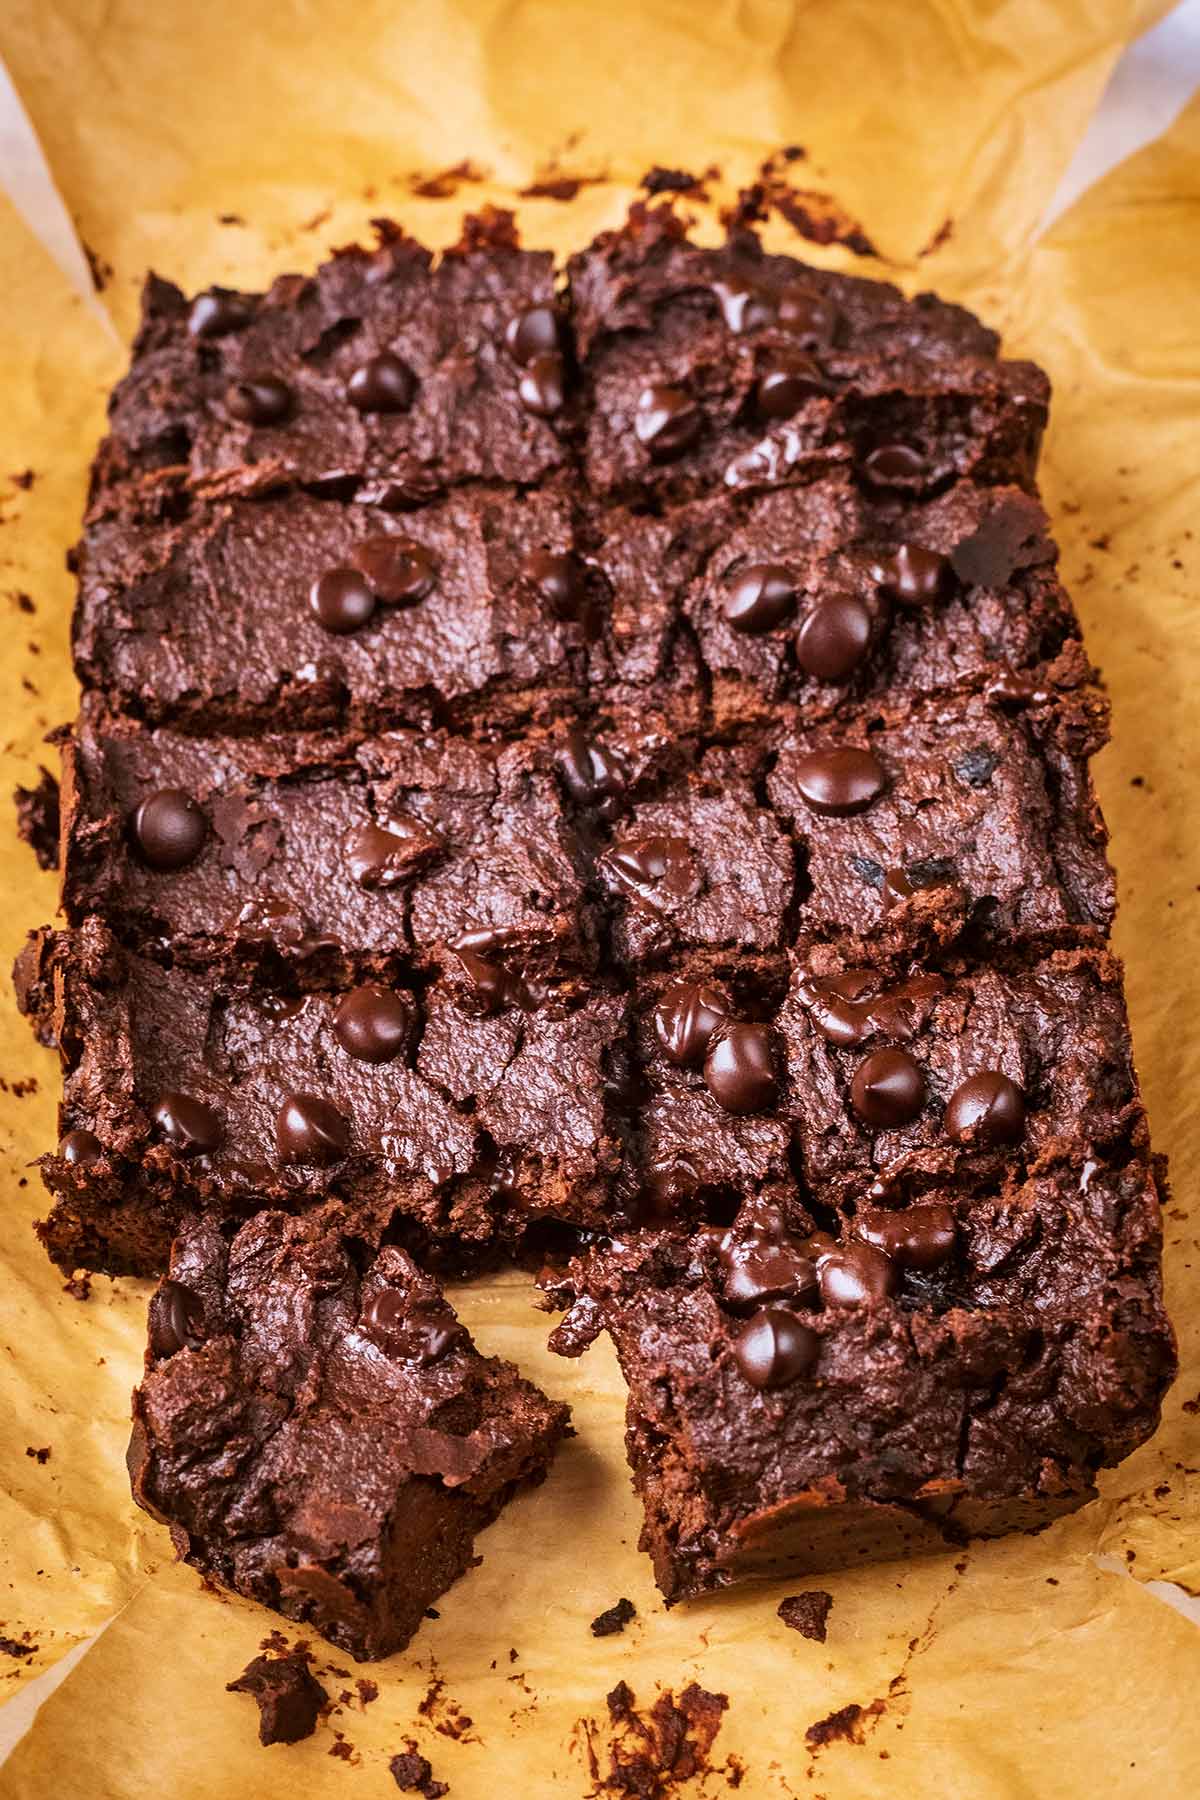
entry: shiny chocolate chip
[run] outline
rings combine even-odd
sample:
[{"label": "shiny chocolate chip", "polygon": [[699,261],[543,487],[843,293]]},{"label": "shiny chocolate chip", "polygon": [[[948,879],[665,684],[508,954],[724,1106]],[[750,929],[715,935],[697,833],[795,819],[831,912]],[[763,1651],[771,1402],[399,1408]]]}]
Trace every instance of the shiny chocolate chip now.
[{"label": "shiny chocolate chip", "polygon": [[725,991],[713,983],[681,981],[666,988],[653,1011],[655,1032],[664,1053],[671,1062],[680,1066],[697,1066],[703,1062],[715,1030],[729,1022],[733,1011]]},{"label": "shiny chocolate chip", "polygon": [[814,359],[801,352],[793,352],[786,358],[772,361],[764,369],[756,385],[755,398],[758,414],[765,420],[785,420],[793,416],[806,399],[823,391],[826,385],[822,371]]},{"label": "shiny chocolate chip", "polygon": [[525,410],[538,417],[548,418],[560,411],[565,401],[565,365],[563,356],[556,351],[537,354],[522,371],[518,383],[518,396]]},{"label": "shiny chocolate chip", "polygon": [[503,965],[460,943],[453,952],[467,985],[470,998],[480,1011],[490,1014],[499,1012],[513,1006],[525,1006],[531,997],[522,979]]},{"label": "shiny chocolate chip", "polygon": [[413,371],[403,360],[390,351],[383,351],[372,357],[352,373],[346,385],[346,397],[355,410],[364,414],[387,414],[407,411],[416,395],[417,380]]},{"label": "shiny chocolate chip", "polygon": [[946,591],[949,574],[949,562],[945,556],[916,544],[902,543],[888,556],[871,564],[871,577],[904,607],[917,610],[930,606]]},{"label": "shiny chocolate chip", "polygon": [[350,565],[365,581],[372,594],[380,601],[402,607],[414,605],[430,593],[435,583],[436,565],[434,558],[424,546],[403,536],[379,535],[363,540],[350,554]]},{"label": "shiny chocolate chip", "polygon": [[954,1252],[957,1234],[955,1218],[949,1207],[940,1203],[921,1203],[899,1210],[890,1210],[874,1207],[859,1207],[854,1220],[854,1230],[857,1237],[890,1257],[899,1268],[926,1272],[944,1264]]},{"label": "shiny chocolate chip", "polygon": [[859,1118],[871,1128],[880,1130],[898,1128],[913,1121],[923,1108],[926,1092],[925,1078],[919,1066],[905,1051],[883,1047],[870,1055],[857,1067],[851,1082],[851,1103]]},{"label": "shiny chocolate chip", "polygon": [[148,796],[139,806],[133,816],[132,827],[134,839],[144,861],[157,872],[172,872],[184,868],[195,860],[205,843],[208,827],[206,816],[197,801],[179,788],[164,788]]},{"label": "shiny chocolate chip", "polygon": [[560,353],[562,348],[562,326],[560,316],[554,306],[538,305],[524,310],[509,319],[504,332],[505,346],[515,362],[524,367],[541,355]]},{"label": "shiny chocolate chip", "polygon": [[741,1330],[733,1343],[733,1355],[745,1379],[756,1389],[775,1389],[786,1385],[811,1369],[819,1357],[820,1339],[817,1333],[791,1313],[780,1308],[768,1308],[757,1313]]},{"label": "shiny chocolate chip", "polygon": [[407,998],[393,990],[377,984],[367,984],[354,989],[342,997],[333,1014],[333,1031],[341,1047],[352,1057],[375,1065],[393,1061],[406,1046],[413,1023],[412,1005]]},{"label": "shiny chocolate chip", "polygon": [[844,747],[812,752],[800,758],[794,768],[795,780],[804,801],[813,812],[823,816],[849,816],[866,810],[886,789],[886,776],[882,766],[870,752],[856,747]]},{"label": "shiny chocolate chip", "polygon": [[211,1154],[219,1148],[223,1140],[224,1128],[220,1114],[211,1106],[185,1093],[172,1091],[160,1096],[151,1109],[151,1116],[165,1139],[180,1157],[187,1157]]},{"label": "shiny chocolate chip", "polygon": [[246,298],[229,290],[213,289],[196,297],[189,310],[188,329],[192,336],[200,338],[214,338],[242,329],[248,324],[253,316],[252,306]]},{"label": "shiny chocolate chip", "polygon": [[390,818],[386,827],[369,821],[349,836],[345,848],[346,861],[352,878],[360,887],[390,889],[409,880],[436,859],[444,849],[444,841],[437,832],[414,819],[397,814]]},{"label": "shiny chocolate chip", "polygon": [[979,1073],[968,1078],[957,1087],[946,1107],[944,1122],[947,1133],[956,1143],[990,1145],[1017,1141],[1023,1134],[1026,1115],[1025,1098],[1021,1088],[1001,1071],[990,1070]]},{"label": "shiny chocolate chip", "polygon": [[376,610],[376,595],[366,578],[354,567],[337,567],[320,574],[311,585],[309,595],[310,607],[322,627],[333,635],[348,635],[354,633],[370,620]]},{"label": "shiny chocolate chip", "polygon": [[185,1348],[196,1349],[204,1342],[205,1320],[202,1302],[192,1289],[177,1281],[169,1279],[163,1281],[151,1301],[151,1347],[157,1356],[170,1356]]},{"label": "shiny chocolate chip", "polygon": [[553,616],[564,621],[578,619],[584,607],[586,592],[582,569],[576,557],[570,553],[536,549],[524,555],[520,568],[521,578],[541,600]]},{"label": "shiny chocolate chip", "polygon": [[638,399],[634,424],[635,434],[640,444],[656,458],[668,459],[679,454],[693,442],[701,427],[701,412],[684,389],[668,385],[651,385],[644,389]]},{"label": "shiny chocolate chip", "polygon": [[822,600],[812,608],[798,631],[795,644],[796,661],[801,668],[816,679],[829,682],[844,682],[859,667],[869,648],[872,632],[872,616],[861,600],[849,593],[835,593]]},{"label": "shiny chocolate chip", "polygon": [[276,1115],[276,1144],[280,1160],[287,1163],[326,1164],[345,1156],[350,1146],[350,1126],[348,1120],[330,1101],[319,1095],[294,1091],[285,1098]]},{"label": "shiny chocolate chip", "polygon": [[654,834],[623,839],[609,849],[602,860],[602,868],[612,885],[655,910],[676,901],[694,897],[699,892],[700,878],[690,847],[685,840],[674,836]]},{"label": "shiny chocolate chip", "polygon": [[614,750],[581,731],[571,731],[556,752],[556,760],[568,795],[579,806],[594,808],[604,817],[611,816],[625,790],[628,774],[623,758]]},{"label": "shiny chocolate chip", "polygon": [[777,308],[779,324],[793,336],[814,346],[827,346],[832,343],[836,331],[838,315],[833,302],[818,292],[798,284],[793,284],[784,289],[778,300]]},{"label": "shiny chocolate chip", "polygon": [[721,309],[725,324],[731,332],[738,335],[765,328],[775,323],[778,311],[773,296],[761,286],[744,278],[732,277],[713,281],[712,289]]},{"label": "shiny chocolate chip", "polygon": [[897,484],[906,485],[925,479],[927,471],[926,460],[916,449],[902,444],[889,444],[876,447],[863,459],[863,472],[869,481],[882,486]]},{"label": "shiny chocolate chip", "polygon": [[76,1128],[64,1134],[58,1145],[58,1155],[70,1165],[87,1166],[98,1160],[103,1153],[103,1146],[94,1133],[84,1128]]},{"label": "shiny chocolate chip", "polygon": [[439,1360],[453,1347],[466,1341],[467,1333],[448,1306],[414,1303],[396,1289],[382,1289],[368,1301],[363,1313],[363,1323],[366,1330],[389,1354],[424,1364]]},{"label": "shiny chocolate chip", "polygon": [[784,566],[772,564],[752,564],[741,570],[730,585],[724,605],[724,617],[736,630],[749,634],[759,634],[774,629],[793,614],[796,602],[796,588],[794,578]]},{"label": "shiny chocolate chip", "polygon": [[737,1116],[766,1111],[774,1104],[778,1090],[769,1028],[763,1024],[735,1021],[725,1023],[711,1039],[704,1060],[704,1079],[709,1090],[724,1110]]},{"label": "shiny chocolate chip", "polygon": [[292,405],[291,389],[282,381],[270,374],[238,379],[232,383],[226,392],[226,405],[230,413],[241,422],[257,427],[279,424],[288,416]]},{"label": "shiny chocolate chip", "polygon": [[816,1265],[794,1241],[776,1240],[756,1234],[739,1239],[727,1233],[720,1252],[720,1260],[725,1271],[724,1298],[730,1306],[759,1305],[774,1299],[788,1299],[808,1306],[816,1301],[818,1282]]},{"label": "shiny chocolate chip", "polygon": [[827,1307],[838,1308],[860,1305],[882,1300],[895,1293],[898,1286],[898,1270],[890,1257],[870,1243],[857,1243],[839,1248],[821,1259],[818,1271],[818,1282],[822,1301]]}]

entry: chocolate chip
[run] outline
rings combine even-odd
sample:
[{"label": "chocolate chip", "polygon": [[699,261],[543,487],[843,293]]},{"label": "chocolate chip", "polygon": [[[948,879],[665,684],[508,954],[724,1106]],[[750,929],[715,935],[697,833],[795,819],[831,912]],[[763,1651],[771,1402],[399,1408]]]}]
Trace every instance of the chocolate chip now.
[{"label": "chocolate chip", "polygon": [[803,1305],[815,1302],[818,1282],[816,1265],[794,1241],[779,1241],[756,1235],[739,1239],[727,1232],[719,1254],[725,1271],[724,1298],[730,1306],[757,1304],[773,1299],[790,1299]]},{"label": "chocolate chip", "polygon": [[885,1299],[897,1290],[898,1272],[894,1263],[884,1252],[868,1243],[859,1243],[840,1248],[821,1259],[818,1270],[818,1281],[822,1300],[826,1306],[837,1308],[857,1305]]},{"label": "chocolate chip", "polygon": [[916,449],[902,444],[890,444],[876,447],[863,459],[863,472],[868,480],[878,485],[909,484],[925,479],[927,471],[926,460]]},{"label": "chocolate chip", "polygon": [[699,410],[686,391],[670,385],[651,385],[642,391],[638,400],[634,425],[637,440],[655,457],[667,459],[679,454],[691,444],[700,430],[701,418]]},{"label": "chocolate chip", "polygon": [[778,323],[793,336],[816,346],[826,346],[832,343],[837,327],[837,310],[830,300],[816,291],[794,284],[784,289],[777,302]]},{"label": "chocolate chip", "polygon": [[884,873],[881,891],[885,907],[896,905],[913,896],[917,890],[904,869],[899,867],[890,867]]},{"label": "chocolate chip", "polygon": [[1023,1135],[1026,1113],[1025,1098],[1021,1088],[1002,1072],[992,1070],[979,1073],[964,1080],[954,1092],[945,1110],[944,1123],[947,1134],[957,1143],[990,1145],[1018,1140]]},{"label": "chocolate chip", "polygon": [[68,1131],[61,1139],[58,1146],[58,1155],[69,1164],[79,1166],[87,1166],[98,1160],[103,1153],[103,1146],[95,1134],[83,1127]]},{"label": "chocolate chip", "polygon": [[945,991],[945,981],[938,975],[913,976],[881,990],[877,978],[867,971],[851,970],[835,976],[812,978],[800,973],[793,981],[794,990],[826,1040],[843,1047],[857,1046],[876,1033],[895,1040],[910,1040],[924,1024],[933,1001]]},{"label": "chocolate chip", "polygon": [[172,1148],[182,1157],[210,1154],[219,1148],[224,1136],[223,1120],[213,1107],[184,1093],[172,1091],[162,1094],[151,1109],[151,1116]]},{"label": "chocolate chip", "polygon": [[157,1356],[170,1356],[185,1348],[196,1349],[204,1342],[205,1319],[203,1306],[198,1296],[186,1285],[174,1280],[168,1279],[163,1281],[152,1299],[152,1314],[150,1336],[152,1349]]},{"label": "chocolate chip", "polygon": [[565,366],[563,356],[557,352],[547,352],[534,357],[521,374],[518,383],[518,397],[526,410],[538,417],[550,417],[562,409],[565,398]]},{"label": "chocolate chip", "polygon": [[945,556],[916,544],[901,543],[890,556],[872,562],[870,573],[873,579],[902,605],[910,609],[920,609],[930,605],[944,593],[948,584],[949,564]]},{"label": "chocolate chip", "polygon": [[704,1078],[709,1091],[725,1110],[737,1116],[766,1111],[774,1102],[778,1092],[769,1030],[767,1025],[738,1021],[725,1023],[710,1041],[704,1062]]},{"label": "chocolate chip", "polygon": [[871,614],[861,600],[848,593],[837,593],[819,602],[807,615],[797,635],[795,648],[796,660],[805,672],[822,681],[839,682],[846,680],[861,663],[869,647],[872,631]]},{"label": "chocolate chip", "polygon": [[646,1211],[654,1218],[669,1218],[677,1216],[693,1198],[701,1184],[701,1174],[685,1156],[678,1156],[666,1161],[650,1164],[645,1170],[641,1191]]},{"label": "chocolate chip", "polygon": [[655,1032],[664,1053],[671,1062],[680,1066],[697,1066],[703,1061],[714,1032],[729,1020],[732,1010],[728,997],[720,987],[710,983],[681,981],[673,984],[663,992],[655,1008],[654,1017]]},{"label": "chocolate chip", "polygon": [[504,341],[509,353],[521,367],[529,366],[538,356],[560,353],[562,348],[562,329],[560,317],[555,308],[541,304],[524,310],[508,320],[504,333]]},{"label": "chocolate chip", "polygon": [[761,417],[771,420],[784,420],[792,417],[807,398],[823,391],[827,385],[819,365],[810,357],[801,352],[794,352],[786,358],[773,361],[765,367],[757,383],[755,394],[756,406]]},{"label": "chocolate chip", "polygon": [[407,411],[416,395],[417,381],[415,374],[405,362],[390,351],[384,351],[372,357],[352,373],[346,385],[346,397],[356,411],[366,414],[385,414]]},{"label": "chocolate chip", "polygon": [[597,808],[603,818],[611,816],[625,790],[628,774],[623,760],[618,753],[580,731],[570,732],[555,754],[567,793],[577,805]]},{"label": "chocolate chip", "polygon": [[795,780],[803,799],[812,811],[822,816],[848,816],[865,810],[885,791],[886,777],[883,768],[870,752],[853,746],[813,752],[800,758],[794,769]]},{"label": "chocolate chip", "polygon": [[739,631],[750,634],[762,633],[773,629],[791,616],[796,604],[796,588],[794,579],[786,568],[772,564],[752,564],[741,570],[731,584],[724,605],[724,615],[729,624]]},{"label": "chocolate chip", "polygon": [[133,835],[144,861],[156,871],[169,872],[182,869],[194,861],[205,843],[208,827],[206,816],[197,802],[180,788],[164,788],[150,795],[137,808],[132,821]]},{"label": "chocolate chip", "polygon": [[579,619],[586,597],[586,590],[579,561],[570,553],[536,549],[525,554],[520,567],[521,578],[540,598],[554,617],[563,620]]},{"label": "chocolate chip", "polygon": [[403,607],[415,604],[428,595],[436,580],[436,563],[429,551],[421,544],[402,536],[380,535],[368,539],[356,546],[350,555],[350,564],[365,580],[373,595],[383,602]]},{"label": "chocolate chip", "polygon": [[274,376],[261,375],[254,377],[246,377],[232,383],[226,392],[226,406],[236,419],[253,426],[265,426],[279,423],[291,412],[292,392],[286,384]]},{"label": "chocolate chip", "polygon": [[898,1267],[927,1271],[942,1265],[953,1253],[956,1241],[956,1222],[949,1207],[939,1203],[922,1203],[897,1211],[860,1206],[854,1220],[854,1234],[892,1259]]},{"label": "chocolate chip", "polygon": [[700,882],[691,849],[685,840],[672,836],[654,834],[623,839],[611,847],[601,860],[602,871],[617,888],[656,911],[669,902],[694,897],[699,890]]},{"label": "chocolate chip", "polygon": [[375,1064],[392,1061],[406,1047],[413,1019],[411,1003],[394,990],[375,984],[369,984],[354,989],[342,997],[333,1014],[333,1031],[341,1047],[353,1058]]},{"label": "chocolate chip", "polygon": [[293,1092],[285,1098],[276,1115],[276,1143],[280,1161],[322,1164],[336,1160],[347,1153],[350,1142],[350,1126],[344,1115],[328,1099],[309,1093]]},{"label": "chocolate chip", "polygon": [[712,290],[720,306],[726,327],[735,334],[742,334],[769,326],[777,320],[777,310],[773,297],[758,285],[744,279],[734,277],[712,281]]},{"label": "chocolate chip", "polygon": [[919,1115],[925,1101],[926,1085],[922,1070],[906,1052],[891,1048],[882,1048],[869,1055],[857,1068],[851,1082],[851,1102],[860,1119],[873,1129],[893,1129],[909,1123]]},{"label": "chocolate chip", "polygon": [[789,1312],[778,1308],[768,1308],[757,1313],[741,1331],[733,1343],[734,1357],[745,1379],[756,1389],[773,1389],[786,1385],[812,1368],[819,1355],[820,1339],[817,1333]]},{"label": "chocolate chip", "polygon": [[364,1309],[363,1322],[368,1332],[392,1354],[424,1364],[438,1360],[453,1347],[466,1339],[467,1333],[448,1306],[413,1305],[404,1295],[394,1289],[384,1289],[372,1297]]},{"label": "chocolate chip", "polygon": [[235,925],[238,938],[267,943],[279,949],[301,949],[312,945],[316,942],[311,922],[302,909],[291,900],[267,892],[253,896],[244,903],[236,917]]},{"label": "chocolate chip", "polygon": [[952,766],[955,774],[968,785],[977,789],[988,785],[994,772],[1001,760],[999,754],[982,745],[971,749],[955,760]]},{"label": "chocolate chip", "polygon": [[192,336],[202,338],[218,337],[243,328],[249,323],[253,315],[250,303],[242,296],[229,290],[213,289],[196,297],[189,310],[188,329]]},{"label": "chocolate chip", "polygon": [[376,607],[376,596],[366,578],[354,567],[337,567],[326,571],[313,581],[309,595],[311,609],[324,629],[334,635],[348,635],[360,629],[372,616]]},{"label": "chocolate chip", "polygon": [[430,864],[444,849],[443,840],[437,832],[416,820],[398,814],[391,817],[386,828],[372,822],[364,824],[348,838],[345,849],[347,862],[352,879],[362,888],[392,888],[410,879]]},{"label": "chocolate chip", "polygon": [[532,999],[522,979],[502,965],[459,943],[453,953],[469,986],[471,997],[482,1012],[495,1013],[513,1006],[524,1006]]}]

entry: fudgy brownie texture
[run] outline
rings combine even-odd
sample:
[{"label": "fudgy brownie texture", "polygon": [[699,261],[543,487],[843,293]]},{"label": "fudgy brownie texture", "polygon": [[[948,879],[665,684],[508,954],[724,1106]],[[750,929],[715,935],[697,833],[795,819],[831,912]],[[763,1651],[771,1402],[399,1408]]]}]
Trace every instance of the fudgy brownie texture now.
[{"label": "fudgy brownie texture", "polygon": [[170,967],[122,949],[101,921],[89,919],[75,932],[36,938],[25,957],[24,1002],[58,1046],[65,1071],[60,1146],[41,1165],[56,1204],[39,1233],[58,1264],[146,1274],[161,1270],[179,1219],[200,1206],[225,1216],[276,1204],[296,1211],[328,1200],[358,1237],[377,1243],[390,1227],[432,1257],[467,1265],[506,1242],[511,1249],[538,1221],[556,1219],[594,1230],[613,1221],[609,1192],[621,1159],[621,1128],[608,1071],[622,1061],[625,1001],[613,992],[594,988],[575,1005],[551,991],[493,1012],[472,980],[443,977],[431,985],[366,983],[342,991],[296,995],[221,984],[202,971]]},{"label": "fudgy brownie texture", "polygon": [[727,1230],[648,1233],[592,1253],[551,1291],[575,1303],[555,1335],[556,1348],[574,1356],[603,1328],[612,1336],[629,1390],[626,1446],[646,1516],[641,1539],[669,1604],[751,1576],[799,1575],[1042,1524],[1092,1498],[1096,1468],[1120,1460],[1152,1430],[1174,1362],[1159,1284],[1160,1216],[1154,1169],[1139,1155],[1118,1168],[1084,1160],[1005,1184],[987,1200],[948,1186],[938,1204],[854,1216],[839,1247],[827,1234],[791,1230],[777,1208],[752,1198]]},{"label": "fudgy brownie texture", "polygon": [[1048,383],[1035,365],[1000,360],[997,337],[968,313],[925,293],[910,301],[889,285],[815,270],[788,257],[766,255],[754,233],[736,233],[724,246],[704,250],[690,243],[679,217],[666,207],[635,208],[626,227],[603,235],[568,263],[575,345],[581,371],[585,478],[592,493],[607,499],[652,495],[675,498],[792,484],[845,464],[875,488],[922,493],[958,477],[1031,483],[1048,404]]},{"label": "fudgy brownie texture", "polygon": [[475,1540],[520,1486],[541,1480],[568,1425],[568,1408],[550,1400],[506,1362],[481,1356],[435,1283],[397,1246],[366,1255],[324,1222],[265,1211],[227,1240],[213,1222],[188,1221],[174,1245],[169,1275],[151,1298],[146,1373],[135,1395],[129,1466],[136,1500],[170,1529],[179,1555],[207,1575],[324,1636],[357,1660],[380,1658],[406,1645],[429,1605],[475,1562]]}]

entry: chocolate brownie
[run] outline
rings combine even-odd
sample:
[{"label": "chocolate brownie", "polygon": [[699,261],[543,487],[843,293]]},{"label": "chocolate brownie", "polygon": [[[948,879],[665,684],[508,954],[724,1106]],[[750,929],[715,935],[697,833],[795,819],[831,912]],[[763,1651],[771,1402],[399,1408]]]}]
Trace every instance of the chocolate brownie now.
[{"label": "chocolate brownie", "polygon": [[650,494],[673,497],[795,484],[844,465],[872,487],[921,493],[962,477],[1030,485],[1048,405],[1048,383],[1036,366],[999,359],[996,337],[968,313],[924,293],[909,301],[887,284],[819,271],[787,257],[766,255],[754,233],[737,233],[717,249],[694,245],[671,208],[635,206],[625,227],[602,235],[568,262],[572,315],[582,383],[585,481],[593,494],[611,500]]},{"label": "chocolate brownie", "polygon": [[557,485],[523,495],[503,489],[461,488],[436,503],[399,515],[294,491],[264,499],[199,499],[164,483],[90,519],[74,561],[80,578],[73,644],[78,679],[136,717],[204,732],[453,724],[495,731],[572,711],[585,670],[587,583],[574,549],[568,493]]},{"label": "chocolate brownie", "polygon": [[202,1573],[317,1632],[359,1661],[384,1657],[408,1643],[431,1603],[474,1564],[476,1536],[521,1487],[541,1480],[568,1425],[568,1413],[501,1360],[481,1357],[436,1284],[397,1246],[366,1254],[319,1218],[299,1220],[268,1211],[242,1226],[229,1242],[212,1222],[189,1222],[173,1247],[170,1273],[151,1299],[145,1376],[136,1392],[129,1464],[136,1500],[169,1527],[179,1555]]},{"label": "chocolate brownie", "polygon": [[491,748],[448,733],[399,731],[365,739],[313,735],[202,739],[112,716],[90,695],[64,747],[63,907],[71,924],[101,912],[127,942],[189,966],[251,969],[317,985],[367,978],[390,979],[404,966],[454,957],[454,945],[476,960],[509,959],[523,974],[591,963],[593,931],[574,837],[566,818],[553,756],[531,741]]},{"label": "chocolate brownie", "polygon": [[566,1355],[578,1355],[602,1328],[612,1336],[628,1387],[627,1448],[645,1517],[641,1539],[668,1604],[749,1577],[793,1576],[961,1543],[966,1536],[1035,1528],[1095,1497],[1094,1471],[1118,1461],[1152,1432],[1175,1359],[1161,1300],[1159,1203],[1154,1169],[1137,1155],[1121,1166],[1066,1162],[981,1200],[948,1188],[941,1203],[855,1216],[838,1244],[825,1234],[796,1237],[776,1207],[751,1198],[732,1227],[693,1234],[652,1232],[596,1250],[558,1281],[555,1297],[575,1302],[552,1341]]},{"label": "chocolate brownie", "polygon": [[52,1005],[48,1024],[65,1066],[60,1145],[41,1165],[56,1204],[38,1233],[60,1267],[158,1273],[179,1220],[201,1205],[225,1216],[277,1205],[297,1211],[330,1200],[357,1236],[376,1243],[391,1226],[423,1254],[454,1268],[468,1268],[504,1243],[513,1248],[536,1221],[554,1220],[593,1230],[621,1222],[609,1199],[624,1132],[609,1068],[622,1065],[625,1004],[618,995],[593,989],[576,1005],[549,988],[535,995],[516,983],[481,981],[476,969],[421,987],[370,982],[338,992],[297,995],[250,990],[122,950],[106,927],[93,918],[71,933],[47,936],[35,948],[38,982],[26,984],[26,1004]]},{"label": "chocolate brownie", "polygon": [[565,330],[556,310],[552,256],[518,249],[506,214],[492,214],[433,267],[430,253],[391,224],[381,223],[377,248],[340,250],[312,276],[282,275],[264,296],[214,288],[189,300],[172,284],[152,275],[146,282],[131,368],[111,396],[110,429],[94,470],[94,493],[105,503],[114,489],[178,468],[205,491],[254,491],[291,481],[406,505],[448,485],[475,478],[533,484],[564,466]]}]

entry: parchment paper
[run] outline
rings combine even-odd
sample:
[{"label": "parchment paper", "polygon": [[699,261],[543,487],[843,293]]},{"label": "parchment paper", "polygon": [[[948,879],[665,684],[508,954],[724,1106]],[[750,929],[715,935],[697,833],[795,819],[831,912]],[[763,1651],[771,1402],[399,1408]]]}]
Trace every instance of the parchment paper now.
[{"label": "parchment paper", "polygon": [[[277,1621],[172,1565],[167,1536],[131,1509],[123,1468],[128,1392],[140,1364],[145,1284],[94,1280],[88,1301],[66,1294],[27,1230],[44,1201],[27,1161],[54,1140],[55,1064],[0,998],[0,1163],[5,1225],[0,1287],[0,1638],[35,1646],[28,1658],[0,1653],[0,1678],[15,1685],[109,1620],[0,1773],[4,1796],[341,1796],[395,1793],[386,1761],[413,1738],[458,1800],[593,1791],[581,1721],[594,1720],[602,1776],[606,1692],[624,1678],[642,1705],[693,1680],[730,1698],[705,1776],[677,1793],[852,1796],[1190,1795],[1200,1791],[1200,1634],[1170,1601],[1200,1588],[1200,1469],[1192,1404],[1200,1401],[1194,1194],[1200,1154],[1200,847],[1196,834],[1200,347],[1200,105],[1033,244],[1035,227],[1121,45],[1155,10],[1108,3],[900,4],[583,5],[479,4],[193,7],[58,0],[0,13],[0,45],[105,284],[101,299],[125,336],[147,264],[189,285],[262,282],[284,266],[308,267],[382,211],[438,244],[484,199],[517,205],[526,240],[566,250],[619,217],[650,164],[724,171],[691,206],[711,234],[716,206],[785,144],[807,155],[776,167],[841,234],[866,233],[890,268],[834,247],[813,254],[966,300],[1051,370],[1057,392],[1043,475],[1072,590],[1114,697],[1115,740],[1096,770],[1113,836],[1136,1046],[1157,1142],[1172,1158],[1176,1196],[1167,1220],[1169,1297],[1184,1365],[1155,1441],[1101,1481],[1102,1500],[1040,1536],[824,1580],[835,1600],[824,1647],[787,1632],[773,1616],[788,1583],[664,1613],[640,1555],[621,1442],[622,1389],[604,1349],[573,1365],[550,1358],[523,1279],[497,1279],[454,1294],[477,1338],[573,1404],[579,1431],[542,1490],[522,1499],[479,1541],[484,1564],[446,1596],[408,1653],[362,1670],[317,1647],[317,1668],[338,1707],[304,1745],[259,1749],[252,1703],[223,1690]],[[0,614],[12,625],[0,664],[4,779],[30,781],[42,731],[73,711],[64,548],[75,536],[88,462],[122,353],[5,207],[0,207]],[[0,814],[0,953],[54,907],[54,891]],[[546,173],[609,177],[564,202],[514,196]],[[865,1709],[851,1736],[814,1750],[806,1728],[852,1702]],[[411,189],[467,159],[492,178],[425,199]],[[625,1594],[639,1613],[623,1636],[593,1640],[587,1622]],[[789,225],[772,220],[772,242],[807,253]],[[380,1693],[364,1707],[354,1681],[366,1674]]]}]

